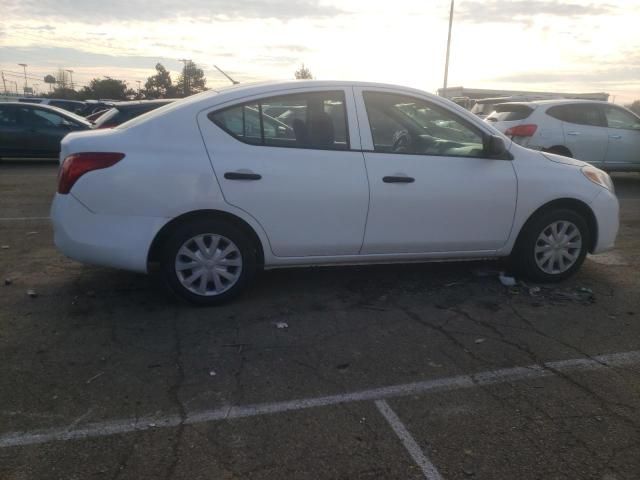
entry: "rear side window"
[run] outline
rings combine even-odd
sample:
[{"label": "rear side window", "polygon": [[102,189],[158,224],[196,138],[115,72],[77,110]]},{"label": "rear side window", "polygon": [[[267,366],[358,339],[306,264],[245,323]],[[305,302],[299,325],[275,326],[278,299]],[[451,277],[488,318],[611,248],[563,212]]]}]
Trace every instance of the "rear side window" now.
[{"label": "rear side window", "polygon": [[500,104],[495,107],[494,112],[487,117],[487,121],[492,122],[512,121],[523,120],[529,117],[534,109],[529,106],[521,104]]},{"label": "rear side window", "polygon": [[552,117],[565,122],[583,125],[594,126],[606,126],[606,119],[596,104],[569,104],[565,105],[554,106],[548,109],[546,113]]},{"label": "rear side window", "polygon": [[285,147],[339,150],[349,149],[344,93],[340,91],[330,91],[278,96],[234,106],[208,114],[208,118],[218,126],[238,140],[248,144]]}]

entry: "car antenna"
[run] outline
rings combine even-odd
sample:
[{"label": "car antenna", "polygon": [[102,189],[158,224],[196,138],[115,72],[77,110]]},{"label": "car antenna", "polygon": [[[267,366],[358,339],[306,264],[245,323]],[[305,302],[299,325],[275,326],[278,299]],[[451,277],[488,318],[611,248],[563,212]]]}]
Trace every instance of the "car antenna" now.
[{"label": "car antenna", "polygon": [[240,83],[232,78],[226,73],[216,65],[214,64],[213,66],[230,81],[235,85]]}]

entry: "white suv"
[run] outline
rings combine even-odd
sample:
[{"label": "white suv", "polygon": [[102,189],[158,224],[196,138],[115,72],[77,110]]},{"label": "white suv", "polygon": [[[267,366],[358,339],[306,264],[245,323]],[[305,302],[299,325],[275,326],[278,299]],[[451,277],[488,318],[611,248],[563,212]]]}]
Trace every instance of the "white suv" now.
[{"label": "white suv", "polygon": [[495,111],[487,117],[486,121],[521,145],[532,149],[545,151],[579,159],[590,163],[608,171],[640,171],[640,117],[625,108],[605,102],[578,100],[548,100],[542,101],[505,103],[496,105]]},{"label": "white suv", "polygon": [[618,204],[609,175],[595,167],[573,159],[526,149],[507,139],[476,116],[447,100],[410,88],[359,82],[296,81],[240,86],[202,93],[157,109],[112,129],[70,134],[62,141],[60,181],[52,209],[56,245],[62,252],[79,261],[147,273],[156,264],[166,284],[177,294],[198,304],[217,304],[239,292],[257,269],[297,266],[513,257],[524,274],[539,281],[559,281],[578,270],[588,251],[597,253],[613,247],[618,228]]}]

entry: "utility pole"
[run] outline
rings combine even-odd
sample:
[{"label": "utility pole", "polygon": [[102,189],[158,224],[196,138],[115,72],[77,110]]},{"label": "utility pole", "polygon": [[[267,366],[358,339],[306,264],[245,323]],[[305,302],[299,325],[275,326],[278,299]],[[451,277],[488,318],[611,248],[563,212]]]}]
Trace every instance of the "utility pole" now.
[{"label": "utility pole", "polygon": [[27,79],[26,68],[28,65],[24,63],[17,64],[23,67],[24,71],[24,93],[26,96],[26,92],[28,87]]},{"label": "utility pole", "polygon": [[70,69],[66,69],[65,71],[69,73],[70,73],[70,80],[71,90],[75,89],[74,88],[73,83],[72,73],[73,75],[74,71]]},{"label": "utility pole", "polygon": [[448,38],[447,42],[446,55],[444,77],[443,96],[447,96],[446,92],[448,80],[449,57],[450,55],[450,44],[451,40],[452,24],[454,12],[454,0],[451,0],[450,13],[448,33]]},{"label": "utility pole", "polygon": [[1,74],[3,85],[3,91],[6,95],[8,93],[6,87],[6,83],[4,75],[4,72],[0,72]]},{"label": "utility pole", "polygon": [[192,62],[191,61],[190,59],[179,59],[178,61],[182,62],[184,64],[183,71],[183,88],[184,92],[183,93],[185,97],[187,96],[187,92],[189,91],[188,81],[187,68],[187,64]]}]

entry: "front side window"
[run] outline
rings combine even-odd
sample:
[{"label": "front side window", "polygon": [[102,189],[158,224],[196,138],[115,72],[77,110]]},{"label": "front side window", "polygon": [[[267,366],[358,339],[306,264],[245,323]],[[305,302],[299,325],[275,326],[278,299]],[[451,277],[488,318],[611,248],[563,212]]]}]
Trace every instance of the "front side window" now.
[{"label": "front side window", "polygon": [[338,150],[345,150],[349,148],[344,93],[340,92],[318,92],[272,97],[231,107],[209,114],[208,118],[218,126],[237,139],[246,143],[257,145]]},{"label": "front side window", "polygon": [[481,132],[454,114],[424,100],[398,94],[375,92],[364,92],[364,99],[374,144],[375,152],[472,157],[483,157],[483,138]]},{"label": "front side window", "polygon": [[629,112],[613,106],[605,106],[605,112],[608,128],[627,129],[635,130],[640,129],[640,120]]},{"label": "front side window", "polygon": [[51,112],[38,109],[23,108],[21,111],[22,120],[24,124],[32,127],[49,128],[57,128],[69,122],[67,122],[63,117]]}]

